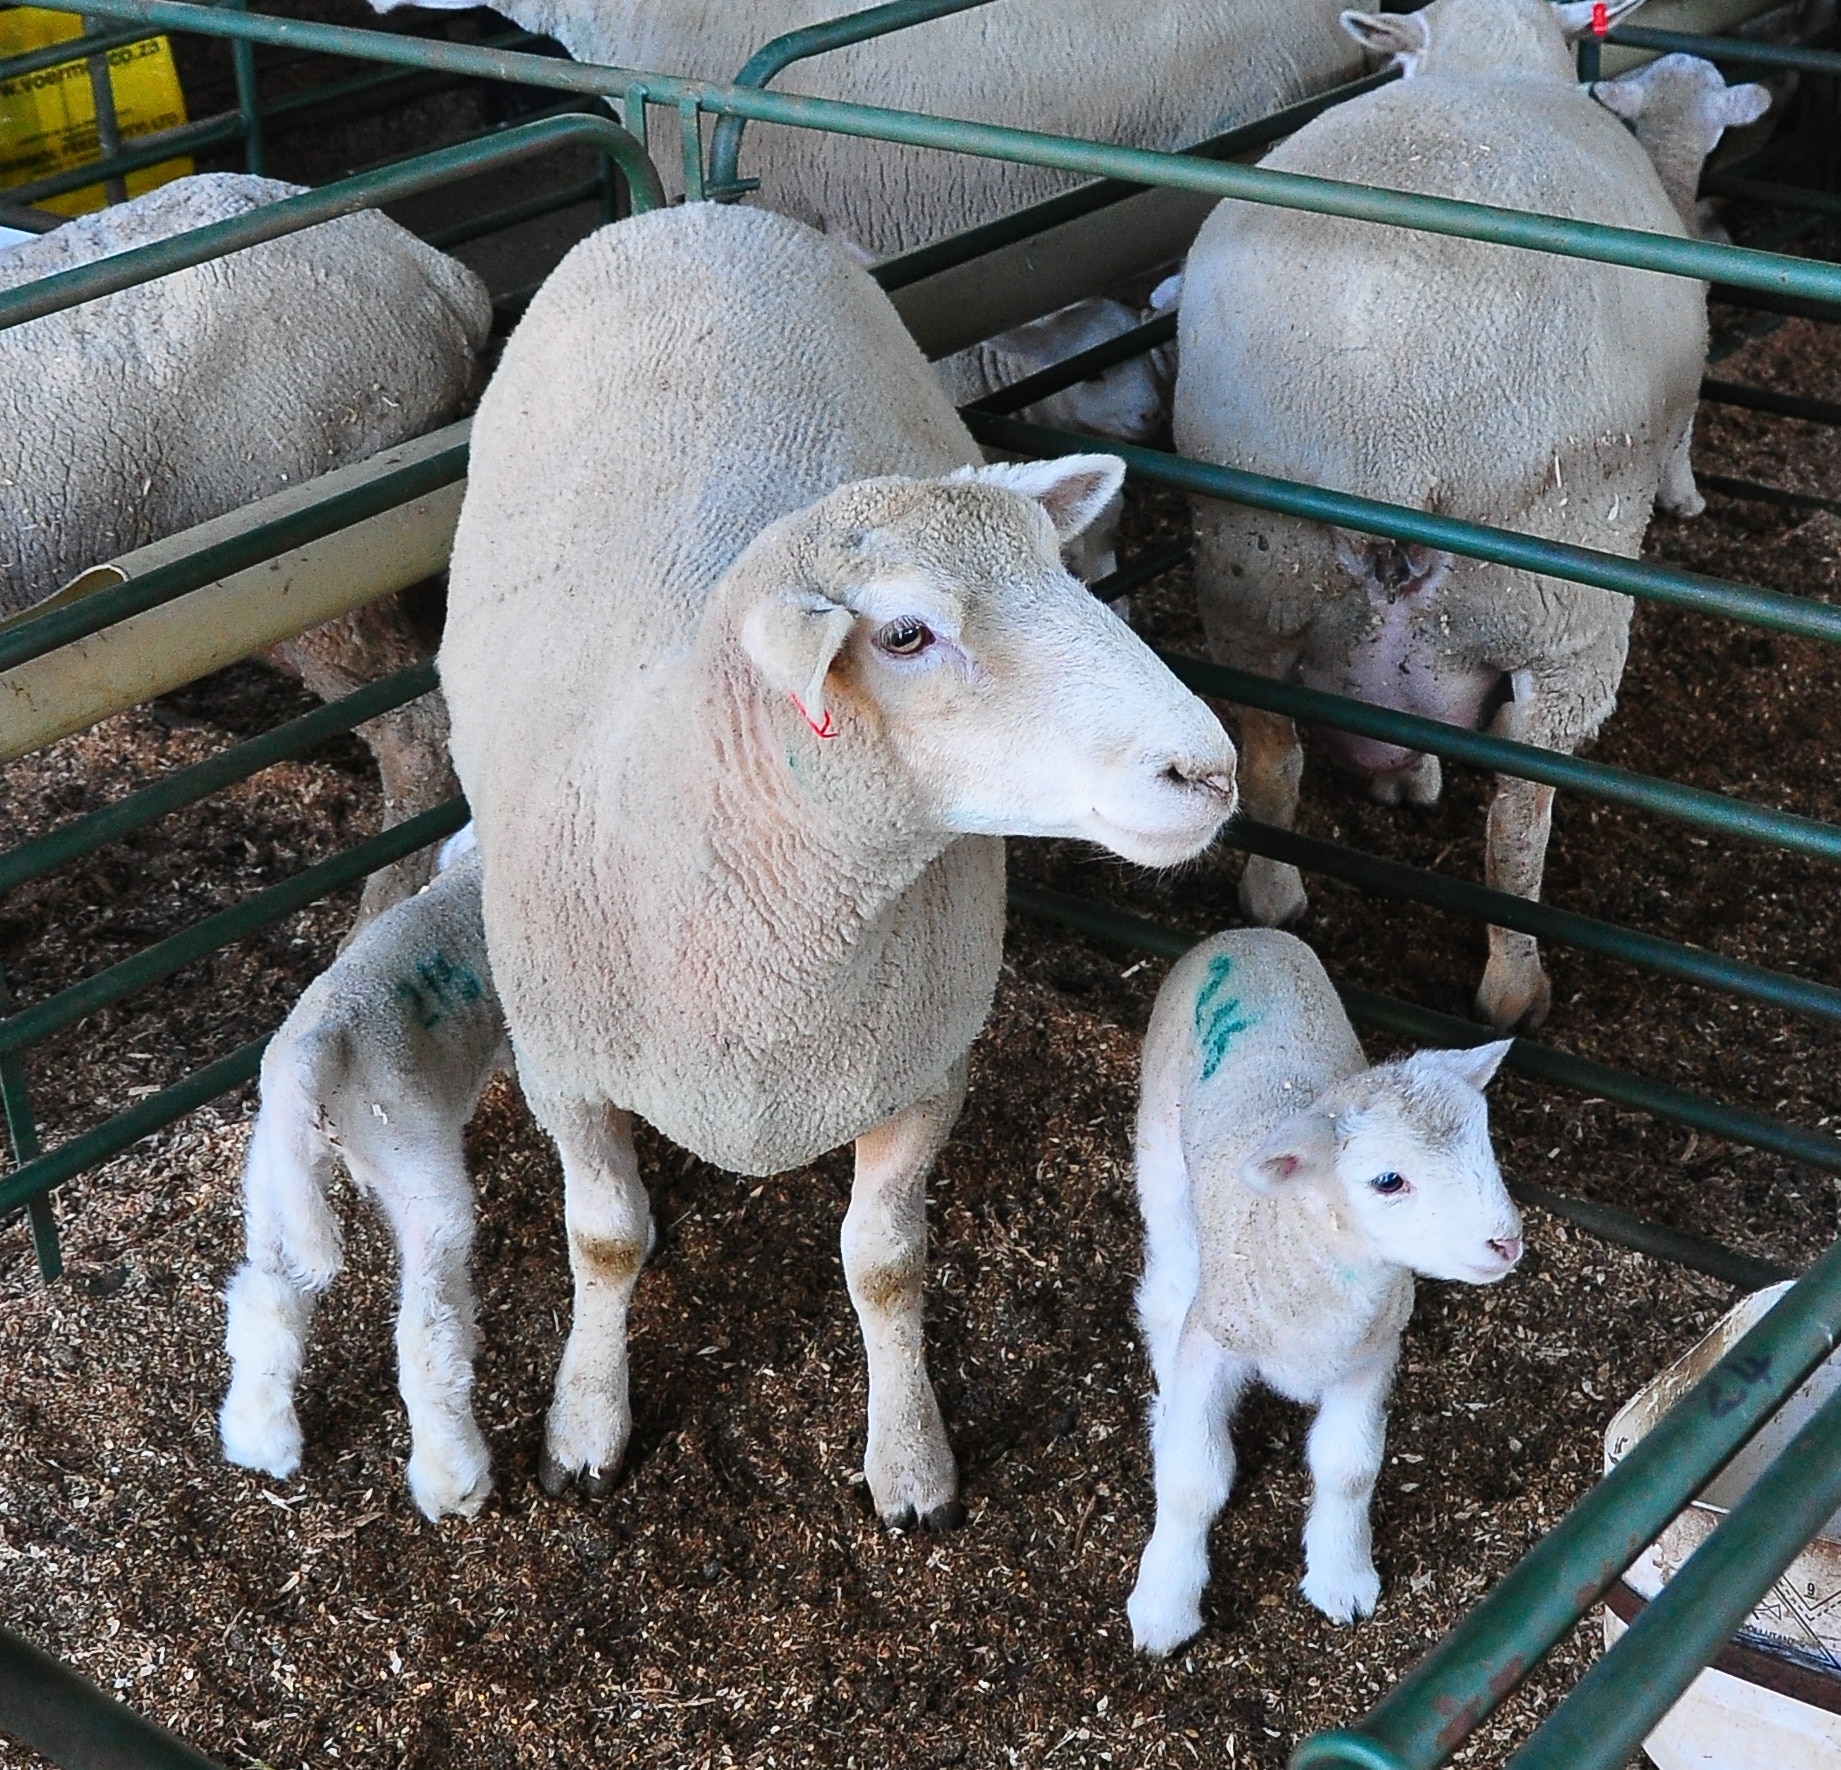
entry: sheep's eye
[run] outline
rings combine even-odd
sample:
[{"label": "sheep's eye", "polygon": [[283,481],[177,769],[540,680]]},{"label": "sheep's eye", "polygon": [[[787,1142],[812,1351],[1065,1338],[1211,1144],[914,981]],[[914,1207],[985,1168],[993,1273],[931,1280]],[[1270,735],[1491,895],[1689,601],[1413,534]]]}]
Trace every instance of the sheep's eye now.
[{"label": "sheep's eye", "polygon": [[911,617],[902,617],[888,623],[876,636],[876,644],[887,653],[899,656],[914,656],[925,650],[933,641],[935,636],[925,624]]},{"label": "sheep's eye", "polygon": [[1408,1184],[1403,1176],[1395,1172],[1387,1172],[1373,1178],[1369,1183],[1374,1191],[1385,1196],[1395,1196],[1407,1190]]}]

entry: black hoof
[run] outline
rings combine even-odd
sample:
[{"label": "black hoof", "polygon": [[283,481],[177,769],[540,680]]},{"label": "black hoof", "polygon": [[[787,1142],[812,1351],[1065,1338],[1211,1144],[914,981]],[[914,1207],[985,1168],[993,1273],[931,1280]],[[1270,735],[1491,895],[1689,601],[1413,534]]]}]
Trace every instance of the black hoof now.
[{"label": "black hoof", "polygon": [[917,1522],[917,1516],[913,1507],[907,1506],[894,1514],[885,1516],[883,1521],[888,1529],[900,1531],[913,1531]]},{"label": "black hoof", "polygon": [[966,1520],[966,1510],[960,1499],[954,1497],[924,1515],[921,1526],[930,1534],[940,1534],[960,1528]]},{"label": "black hoof", "polygon": [[573,1473],[546,1451],[540,1457],[538,1472],[539,1486],[545,1494],[552,1498],[560,1498],[569,1488]]},{"label": "black hoof", "polygon": [[615,1484],[618,1474],[618,1468],[601,1470],[595,1469],[581,1471],[577,1478],[580,1491],[586,1498],[598,1500],[611,1491]]}]

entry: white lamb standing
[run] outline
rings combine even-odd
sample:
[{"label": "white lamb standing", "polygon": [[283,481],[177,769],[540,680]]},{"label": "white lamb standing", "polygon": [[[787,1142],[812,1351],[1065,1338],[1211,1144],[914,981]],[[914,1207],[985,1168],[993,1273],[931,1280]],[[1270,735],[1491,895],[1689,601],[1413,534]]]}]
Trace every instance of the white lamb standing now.
[{"label": "white lamb standing", "polygon": [[[1229,200],[1210,215],[1186,264],[1174,433],[1185,455],[1633,557],[1639,552],[1653,504],[1688,513],[1699,506],[1687,453],[1706,346],[1705,286],[1687,279]],[[1215,657],[1240,668],[1561,751],[1575,751],[1611,714],[1626,657],[1632,600],[1609,591],[1201,498],[1195,500],[1196,570],[1202,614]],[[1589,28],[1593,7],[1533,0],[1439,0],[1414,14],[1344,16],[1355,35],[1404,62],[1409,77],[1319,116],[1261,162],[1272,168],[1684,236],[1689,230],[1642,147],[1576,80],[1568,39]],[[1490,885],[1528,898],[1540,895],[1553,789],[1504,775],[1487,818],[1486,873]],[[1284,828],[1295,820],[1303,758],[1292,720],[1243,709],[1247,811]],[[1492,927],[1478,1010],[1501,1029],[1540,1022],[1551,997],[1533,938]],[[1437,758],[1334,732],[1326,737],[1385,802],[1431,803],[1442,787]],[[1241,906],[1256,922],[1282,924],[1306,907],[1297,869],[1255,856],[1242,877]]]},{"label": "white lamb standing", "polygon": [[631,1134],[635,1115],[708,1162],[750,1175],[785,1171],[854,1140],[857,1173],[843,1230],[843,1264],[869,1357],[868,1487],[887,1521],[957,1522],[957,1475],[922,1353],[926,1176],[961,1107],[969,1051],[992,1001],[1002,947],[1005,833],[1087,838],[1145,866],[1177,863],[1203,849],[1235,807],[1233,751],[1214,716],[1061,567],[1059,550],[1116,492],[1123,467],[1109,456],[987,468],[885,295],[834,243],[770,211],[693,204],[618,223],[577,246],[535,298],[480,406],[453,562],[441,671],[453,716],[454,757],[481,835],[486,935],[529,1103],[560,1147],[576,1310],[548,1421],[543,1482],[599,1490],[618,1471],[630,1432],[626,1316],[651,1227]]},{"label": "white lamb standing", "polygon": [[[0,616],[27,609],[92,566],[409,439],[457,416],[474,389],[493,314],[486,288],[472,272],[375,211],[359,212],[0,332]],[[297,195],[303,187],[239,174],[209,174],[179,179],[0,253],[1,291]],[[427,653],[393,597],[279,645],[272,656],[327,699]],[[389,712],[359,729],[380,761],[389,823],[428,808],[456,790],[445,757],[446,717],[437,695]],[[427,880],[430,862],[421,856],[373,877],[364,901],[371,912]]]},{"label": "white lamb standing", "polygon": [[1137,1188],[1146,1229],[1146,1264],[1137,1303],[1157,1389],[1150,1416],[1157,1516],[1127,1608],[1138,1648],[1164,1656],[1200,1630],[1209,1528],[1233,1487],[1232,1416],[1253,1381],[1317,1410],[1306,1446],[1314,1493],[1304,1535],[1304,1597],[1335,1622],[1371,1613],[1381,1586],[1373,1564],[1369,1507],[1383,1452],[1388,1394],[1414,1298],[1414,1275],[1487,1285],[1507,1276],[1522,1256],[1521,1225],[1492,1155],[1483,1090],[1509,1049],[1509,1040],[1466,1050],[1430,1050],[1370,1067],[1322,966],[1304,942],[1272,930],[1217,934],[1175,966],[1158,996],[1147,1035],[1136,1143]]},{"label": "white lamb standing", "polygon": [[328,1193],[341,1163],[389,1222],[399,1257],[398,1380],[413,1434],[407,1479],[417,1506],[429,1517],[476,1513],[491,1487],[489,1451],[471,1412],[476,1310],[469,1263],[475,1200],[463,1153],[463,1133],[488,1079],[512,1063],[480,918],[480,861],[464,832],[447,846],[459,854],[428,888],[372,920],[325,974],[310,986],[264,1053],[258,1113],[243,1175],[247,1259],[227,1287],[226,1345],[233,1377],[220,1413],[221,1443],[229,1461],[285,1480],[299,1469],[303,1439],[293,1400],[315,1307],[341,1266],[341,1228]]}]

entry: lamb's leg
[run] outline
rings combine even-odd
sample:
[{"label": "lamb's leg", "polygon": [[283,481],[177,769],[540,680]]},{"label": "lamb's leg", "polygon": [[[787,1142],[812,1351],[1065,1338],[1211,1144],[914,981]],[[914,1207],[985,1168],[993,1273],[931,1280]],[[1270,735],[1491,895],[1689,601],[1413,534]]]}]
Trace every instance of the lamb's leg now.
[{"label": "lamb's leg", "polygon": [[958,1116],[965,1090],[966,1066],[962,1061],[940,1092],[857,1139],[855,1177],[841,1238],[846,1281],[865,1343],[870,1396],[865,1474],[879,1515],[892,1526],[944,1530],[963,1521],[956,1465],[926,1368],[922,1324],[922,1292],[927,1258],[926,1181],[935,1158]]},{"label": "lamb's leg", "polygon": [[221,1444],[227,1461],[286,1480],[301,1465],[302,1435],[293,1399],[318,1298],[336,1275],[341,1262],[339,1225],[326,1194],[336,1168],[333,1156],[314,1124],[315,1104],[292,1088],[278,1064],[264,1071],[264,1103],[253,1130],[243,1179],[246,1238],[246,1260],[227,1286],[226,1350],[232,1366],[231,1382],[219,1418]]},{"label": "lamb's leg", "polygon": [[1372,1559],[1370,1502],[1383,1455],[1387,1399],[1394,1363],[1390,1354],[1325,1391],[1308,1438],[1307,1457],[1313,1480],[1313,1499],[1304,1535],[1306,1572],[1300,1588],[1307,1599],[1333,1621],[1348,1623],[1373,1611],[1381,1586]]},{"label": "lamb's leg", "polygon": [[[1486,827],[1486,880],[1491,888],[1533,900],[1540,896],[1553,809],[1553,788],[1499,775]],[[1540,1026],[1551,1006],[1551,985],[1541,961],[1534,936],[1492,926],[1488,930],[1489,960],[1475,1001],[1479,1014],[1503,1032]]]},{"label": "lamb's leg", "polygon": [[[1299,800],[1304,755],[1292,720],[1244,707],[1240,710],[1240,774],[1243,812],[1247,817],[1288,830],[1294,826]],[[1297,867],[1256,855],[1249,857],[1238,889],[1242,913],[1261,926],[1280,926],[1297,918],[1309,902]]]},{"label": "lamb's leg", "polygon": [[631,1430],[626,1329],[629,1304],[650,1245],[652,1229],[648,1198],[639,1176],[630,1113],[599,1103],[531,1098],[533,1109],[558,1143],[565,1176],[565,1213],[574,1286],[573,1322],[556,1382],[538,1478],[546,1493],[559,1495],[574,1477],[591,1498],[607,1491],[619,1471]]},{"label": "lamb's leg", "polygon": [[466,1168],[460,1127],[447,1122],[431,1127],[391,1124],[392,1146],[385,1162],[355,1148],[347,1151],[356,1178],[376,1195],[391,1224],[400,1262],[400,1296],[396,1338],[400,1389],[410,1423],[412,1448],[407,1473],[412,1496],[425,1517],[475,1516],[491,1489],[490,1453],[472,1413],[473,1361],[477,1346],[476,1303],[469,1265],[475,1222],[474,1192]]},{"label": "lamb's leg", "polygon": [[1200,1600],[1208,1579],[1208,1532],[1231,1493],[1236,1462],[1229,1431],[1233,1411],[1251,1371],[1202,1327],[1185,1326],[1169,1369],[1169,1379],[1153,1403],[1151,1436],[1156,1504],[1155,1524],[1127,1607],[1136,1647],[1159,1658],[1173,1651],[1202,1628]]},{"label": "lamb's leg", "polygon": [[1681,518],[1694,518],[1703,513],[1706,506],[1704,496],[1699,492],[1693,471],[1691,455],[1693,424],[1691,418],[1664,465],[1656,501],[1666,513]]}]

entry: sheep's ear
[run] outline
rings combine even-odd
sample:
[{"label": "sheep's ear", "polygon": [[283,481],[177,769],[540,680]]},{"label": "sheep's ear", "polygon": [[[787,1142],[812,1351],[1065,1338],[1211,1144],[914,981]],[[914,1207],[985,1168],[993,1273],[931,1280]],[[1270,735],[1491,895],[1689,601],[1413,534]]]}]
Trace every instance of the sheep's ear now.
[{"label": "sheep's ear", "polygon": [[1184,272],[1179,270],[1164,279],[1152,290],[1148,299],[1148,312],[1153,315],[1160,315],[1179,308],[1184,280]]},{"label": "sheep's ear", "polygon": [[1507,1039],[1466,1048],[1448,1049],[1425,1053],[1434,1057],[1478,1090],[1484,1089],[1493,1078],[1513,1046],[1514,1039]]},{"label": "sheep's ear", "polygon": [[1124,462],[1113,455],[1072,455],[1047,461],[991,464],[966,470],[965,477],[999,485],[1037,501],[1048,514],[1060,543],[1064,545],[1082,533],[1119,493],[1126,471]]},{"label": "sheep's ear", "polygon": [[1242,1164],[1238,1174],[1243,1184],[1256,1193],[1273,1195],[1331,1171],[1335,1154],[1335,1128],[1330,1118],[1315,1109],[1299,1113],[1280,1124]]},{"label": "sheep's ear", "polygon": [[[1553,9],[1567,42],[1575,42],[1593,29],[1596,0],[1568,0],[1568,3],[1556,4]],[[1607,23],[1614,24],[1642,4],[1644,0],[1608,0],[1606,11]]]},{"label": "sheep's ear", "polygon": [[829,724],[824,702],[824,684],[831,666],[857,620],[853,611],[807,588],[768,596],[755,604],[743,621],[742,646],[772,689],[795,697],[809,722],[820,731]]},{"label": "sheep's ear", "polygon": [[1430,46],[1430,27],[1421,13],[1391,14],[1346,10],[1339,15],[1342,28],[1365,50],[1376,56],[1398,58],[1410,71],[1412,63]]},{"label": "sheep's ear", "polygon": [[1713,119],[1725,128],[1743,127],[1759,120],[1769,110],[1773,94],[1761,84],[1743,84],[1728,87],[1712,101]]}]

